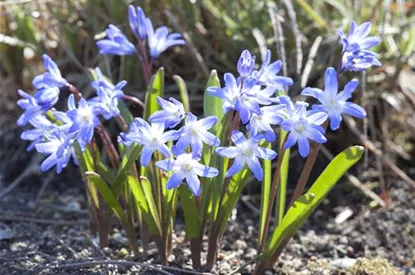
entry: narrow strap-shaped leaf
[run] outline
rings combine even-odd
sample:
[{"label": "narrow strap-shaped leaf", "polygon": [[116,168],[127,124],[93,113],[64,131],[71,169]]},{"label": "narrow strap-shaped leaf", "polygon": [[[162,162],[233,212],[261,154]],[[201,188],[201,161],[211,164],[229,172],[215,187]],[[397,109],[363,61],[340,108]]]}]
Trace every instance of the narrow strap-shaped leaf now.
[{"label": "narrow strap-shaped leaf", "polygon": [[231,178],[230,182],[221,204],[218,212],[217,221],[216,221],[219,226],[219,231],[221,234],[224,230],[227,222],[237,201],[240,197],[242,191],[250,174],[250,170],[246,167]]},{"label": "narrow strap-shaped leaf", "polygon": [[188,90],[185,81],[178,75],[174,75],[173,78],[175,81],[179,89],[180,96],[184,107],[185,112],[189,112],[190,110],[190,104]]},{"label": "narrow strap-shaped leaf", "polygon": [[273,252],[277,249],[279,245],[288,234],[297,230],[301,225],[307,217],[308,212],[313,209],[313,202],[315,202],[315,195],[311,193],[307,193],[296,200],[292,207],[290,208],[280,224],[274,231],[262,254],[260,258],[262,259],[266,259],[271,256]]},{"label": "narrow strap-shaped leaf", "polygon": [[[222,101],[221,99],[208,94],[207,89],[206,89],[204,95],[203,104],[205,117],[215,115],[218,119],[218,123],[214,126],[211,129],[212,133],[214,134],[218,134],[219,127],[222,125],[219,122],[223,119],[224,114],[222,106]],[[220,87],[220,82],[216,70],[212,70],[209,79],[207,83],[206,88],[212,87]]]},{"label": "narrow strap-shaped leaf", "polygon": [[186,234],[189,239],[200,238],[199,233],[200,227],[199,223],[198,210],[195,199],[194,195],[190,191],[188,187],[182,184],[179,188],[179,192],[180,200],[182,204],[182,209],[184,214],[185,222],[185,228]]},{"label": "narrow strap-shaped leaf", "polygon": [[114,183],[112,186],[112,191],[117,198],[120,194],[122,186],[125,182],[126,178],[126,174],[131,168],[133,164],[141,152],[142,146],[135,145],[133,146],[128,148],[127,151],[123,157],[119,168],[115,177]]},{"label": "narrow strap-shaped leaf", "polygon": [[[280,174],[280,180],[279,185],[277,190],[276,201],[276,213],[275,213],[277,224],[279,224],[282,220],[284,216],[285,211],[286,193],[289,170],[290,150],[289,148],[285,150],[285,151],[281,165]],[[280,149],[283,146],[282,142],[284,141],[287,134],[288,133],[281,128],[280,129],[280,141],[279,145]]]},{"label": "narrow strap-shaped leaf", "polygon": [[[261,243],[263,238],[265,238],[264,229],[265,227],[266,217],[268,209],[270,197],[271,181],[271,160],[263,159],[263,166],[264,176],[262,181],[261,190],[261,199],[260,220],[258,243]],[[269,149],[272,147],[270,143],[268,143],[266,147]]]},{"label": "narrow strap-shaped leaf", "polygon": [[152,114],[156,111],[160,109],[160,108],[157,102],[157,96],[158,96],[162,97],[164,93],[164,70],[162,67],[155,73],[157,74],[153,75],[149,84],[147,92],[146,91],[145,104],[146,108],[144,114],[144,119],[147,121],[151,114]]},{"label": "narrow strap-shaped leaf", "polygon": [[114,195],[111,190],[101,177],[96,173],[94,172],[85,172],[85,176],[90,182],[94,184],[103,199],[113,211],[114,213],[121,222],[125,222],[126,221],[126,217],[123,211],[121,206]]},{"label": "narrow strap-shaped leaf", "polygon": [[326,197],[328,193],[342,176],[346,173],[346,171],[358,161],[360,160],[364,150],[362,146],[352,146],[339,154],[333,159],[321,174],[308,191],[308,193],[296,200],[296,202],[291,206],[279,225],[274,231],[265,248],[261,259],[267,259],[276,251],[285,238],[292,236],[311,214],[321,202]]},{"label": "narrow strap-shaped leaf", "polygon": [[154,236],[161,236],[161,227],[159,218],[156,212],[150,210],[150,207],[155,207],[154,201],[152,197],[147,198],[145,193],[142,187],[147,188],[147,185],[151,186],[147,179],[142,178],[141,183],[132,175],[128,174],[127,177],[127,181],[128,183],[136,203],[140,210],[140,212],[148,227],[149,227],[150,233]]}]

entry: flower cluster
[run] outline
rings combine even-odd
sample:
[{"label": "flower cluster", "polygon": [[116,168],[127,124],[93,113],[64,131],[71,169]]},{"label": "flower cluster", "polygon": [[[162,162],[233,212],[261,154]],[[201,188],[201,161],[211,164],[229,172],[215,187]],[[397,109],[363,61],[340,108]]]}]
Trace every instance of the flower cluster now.
[{"label": "flower cluster", "polygon": [[[221,157],[234,159],[225,175],[229,178],[247,167],[260,182],[263,178],[263,170],[259,159],[273,160],[277,155],[276,151],[261,146],[266,142],[273,143],[277,140],[276,126],[288,133],[283,147],[287,149],[297,144],[299,153],[304,158],[310,154],[310,142],[324,143],[328,140],[324,136],[328,123],[332,131],[338,129],[344,113],[359,118],[366,116],[365,109],[348,101],[358,86],[358,80],[351,80],[339,93],[338,80],[339,74],[346,70],[360,70],[371,65],[379,65],[376,58],[368,61],[375,54],[367,50],[380,42],[376,37],[367,37],[370,30],[370,23],[365,23],[358,27],[353,21],[348,37],[341,32],[343,47],[343,65],[337,73],[333,68],[327,68],[324,77],[324,90],[308,87],[302,91],[302,95],[313,97],[320,102],[309,107],[309,103],[302,101],[292,102],[291,98],[283,94],[285,89],[293,84],[293,79],[279,75],[282,65],[281,61],[271,62],[271,51],[267,49],[263,64],[256,67],[256,57],[247,50],[243,51],[236,65],[238,76],[228,73],[224,73],[224,87],[207,87],[207,93],[221,99],[224,113],[231,113],[229,116],[232,121],[225,146],[220,147],[221,140],[209,130],[219,121],[215,115],[199,119],[193,114],[185,111],[182,103],[174,98],[165,99],[158,97],[157,102],[161,109],[151,114],[148,122],[140,118],[135,118],[129,126],[128,131],[119,135],[118,142],[126,146],[138,145],[142,146],[140,164],[145,167],[153,163],[160,169],[173,172],[167,183],[167,189],[177,187],[184,179],[195,196],[199,196],[201,190],[199,177],[215,177],[219,171],[215,168],[206,166],[200,163],[204,149],[209,149]],[[90,99],[83,98],[80,93],[71,94],[68,99],[68,109],[65,113],[52,109],[59,97],[60,87],[73,87],[62,77],[58,67],[49,56],[44,55],[45,73],[34,78],[33,84],[38,91],[32,96],[20,90],[19,94],[24,98],[17,102],[24,111],[17,124],[23,126],[29,123],[34,127],[23,132],[21,138],[32,142],[28,149],[36,148],[38,152],[49,155],[41,167],[43,172],[56,165],[58,174],[67,165],[74,152],[74,143],[77,143],[83,152],[91,142],[96,128],[101,127],[100,117],[106,120],[116,117],[120,118],[119,101],[126,97],[122,90],[127,83],[123,80],[115,85],[104,76],[98,67],[94,70],[95,79],[91,84],[98,94]],[[150,19],[146,17],[141,7],[129,6],[129,22],[132,31],[140,43],[147,41],[150,57],[154,59],[170,46],[184,44],[179,34],[169,34],[165,26],[154,30]],[[128,55],[143,50],[135,47],[119,29],[110,24],[106,32],[107,39],[96,42],[102,54]],[[246,132],[242,131],[241,123],[245,126]],[[173,129],[182,126],[177,130]]]},{"label": "flower cluster", "polygon": [[[173,33],[169,34],[168,28],[166,26],[162,26],[154,30],[154,28],[150,18],[146,17],[144,12],[141,7],[135,7],[130,4],[128,12],[129,22],[131,30],[141,44],[142,43],[147,40],[149,50],[149,54],[152,59],[156,59],[167,49],[173,46],[186,44],[179,33]],[[110,24],[105,32],[107,38],[96,42],[101,54],[124,55],[134,55],[138,50],[116,26]]]},{"label": "flower cluster", "polygon": [[45,171],[56,165],[57,173],[60,173],[67,165],[72,156],[75,163],[77,163],[74,153],[74,141],[78,143],[82,151],[86,150],[87,145],[92,141],[95,127],[100,125],[99,114],[106,120],[119,115],[118,100],[124,96],[124,94],[121,89],[127,84],[124,80],[114,86],[96,67],[95,73],[98,78],[90,84],[97,92],[97,96],[87,100],[81,97],[76,105],[74,93],[70,95],[67,102],[68,110],[64,112],[57,111],[52,107],[57,103],[61,90],[70,90],[70,84],[62,77],[59,69],[55,62],[47,55],[43,55],[46,72],[35,77],[33,81],[33,86],[38,89],[33,96],[26,93],[21,90],[17,91],[23,98],[18,101],[18,105],[25,111],[17,121],[18,125],[23,126],[29,123],[34,128],[24,131],[21,135],[22,139],[32,141],[27,150],[35,149],[40,153],[49,155],[41,165],[41,170]]},{"label": "flower cluster", "polygon": [[377,58],[377,54],[368,50],[376,45],[380,43],[380,38],[372,36],[368,36],[371,30],[371,22],[366,22],[357,27],[356,21],[352,21],[348,35],[346,36],[344,32],[341,30],[338,31],[340,36],[343,47],[342,54],[342,64],[341,71],[362,71],[372,66],[381,66],[380,62]]}]

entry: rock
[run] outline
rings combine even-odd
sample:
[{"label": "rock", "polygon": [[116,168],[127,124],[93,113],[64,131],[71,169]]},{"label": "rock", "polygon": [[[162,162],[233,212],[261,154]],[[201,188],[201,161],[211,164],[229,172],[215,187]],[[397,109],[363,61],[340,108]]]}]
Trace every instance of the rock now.
[{"label": "rock", "polygon": [[357,260],[352,258],[339,258],[341,259],[337,259],[330,262],[329,265],[337,268],[342,269],[348,270],[349,269],[355,264]]}]

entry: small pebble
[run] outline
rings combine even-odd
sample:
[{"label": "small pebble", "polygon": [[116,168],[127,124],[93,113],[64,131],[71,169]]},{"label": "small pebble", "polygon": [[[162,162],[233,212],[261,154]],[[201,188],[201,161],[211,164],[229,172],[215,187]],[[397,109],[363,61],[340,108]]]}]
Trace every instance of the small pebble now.
[{"label": "small pebble", "polygon": [[237,249],[241,249],[243,250],[247,248],[247,244],[246,242],[241,240],[237,240],[235,243],[235,245]]},{"label": "small pebble", "polygon": [[33,257],[33,261],[37,263],[39,263],[43,260],[42,259],[40,255],[36,255]]},{"label": "small pebble", "polygon": [[174,262],[176,259],[175,255],[171,254],[173,255],[169,255],[167,259],[169,263],[170,262]]}]

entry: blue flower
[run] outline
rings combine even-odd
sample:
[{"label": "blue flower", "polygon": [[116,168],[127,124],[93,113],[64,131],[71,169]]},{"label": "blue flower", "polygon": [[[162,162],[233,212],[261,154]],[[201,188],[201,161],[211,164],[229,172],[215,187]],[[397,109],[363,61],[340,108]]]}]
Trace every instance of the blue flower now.
[{"label": "blue flower", "polygon": [[100,124],[100,122],[97,116],[97,111],[91,106],[88,103],[84,98],[81,98],[78,103],[78,108],[76,108],[73,94],[71,94],[68,99],[68,110],[66,114],[72,122],[72,124],[69,130],[70,133],[76,133],[76,139],[84,152],[86,145],[90,143],[92,139],[94,131],[94,127]]},{"label": "blue flower", "polygon": [[365,22],[359,26],[353,21],[352,21],[349,32],[347,37],[342,30],[338,30],[342,43],[343,47],[342,56],[342,64],[341,71],[362,71],[372,66],[381,66],[380,62],[377,58],[377,54],[368,50],[382,41],[377,37],[372,36],[368,36],[371,30],[371,22]]},{"label": "blue flower", "polygon": [[129,19],[130,28],[136,37],[143,41],[147,38],[146,17],[141,7],[137,6],[136,9],[133,5],[129,5],[128,13]]},{"label": "blue flower", "polygon": [[100,40],[96,43],[98,48],[100,49],[99,54],[125,55],[131,55],[136,53],[136,48],[118,28],[114,25],[110,24],[106,30],[106,35],[107,39]]},{"label": "blue flower", "polygon": [[331,67],[326,69],[325,76],[325,92],[317,88],[310,88],[308,87],[303,90],[301,94],[307,96],[312,96],[320,101],[321,105],[313,105],[313,110],[326,112],[330,120],[330,128],[334,130],[338,129],[342,120],[342,114],[344,113],[356,117],[363,118],[367,115],[364,109],[358,105],[351,102],[346,101],[351,98],[353,93],[359,84],[358,80],[352,80],[346,84],[342,92],[338,93],[338,83],[336,71]]},{"label": "blue flower", "polygon": [[150,54],[150,56],[154,59],[158,58],[161,54],[163,52],[168,48],[177,45],[182,45],[186,43],[181,37],[180,33],[175,33],[169,34],[168,27],[164,26],[157,28],[154,32],[154,28],[149,18],[146,21],[148,43]]},{"label": "blue flower", "polygon": [[199,159],[194,157],[192,154],[185,154],[178,155],[175,160],[171,159],[162,160],[157,162],[156,165],[159,168],[165,171],[172,171],[174,172],[168,180],[166,184],[166,189],[172,189],[178,187],[183,181],[185,179],[191,191],[195,196],[199,196],[201,194],[201,190],[200,181],[198,177],[209,177],[209,178],[217,176],[219,172],[215,168],[206,166],[199,163]]},{"label": "blue flower", "polygon": [[169,98],[170,101],[165,100],[161,97],[157,97],[157,101],[159,105],[163,110],[155,111],[149,118],[150,123],[164,123],[166,128],[173,128],[179,124],[185,116],[184,108],[182,103],[174,98]]},{"label": "blue flower", "polygon": [[261,108],[261,115],[253,114],[251,117],[250,122],[247,126],[247,128],[250,132],[251,136],[254,136],[259,133],[263,133],[264,137],[267,142],[272,142],[276,140],[276,136],[274,131],[271,125],[279,125],[284,119],[284,113],[285,105],[281,104],[279,105],[265,106]]},{"label": "blue flower", "polygon": [[163,123],[152,123],[151,126],[145,121],[140,118],[135,118],[133,122],[131,123],[129,131],[127,134],[123,133],[120,134],[121,142],[128,146],[135,142],[138,144],[143,146],[140,159],[141,165],[146,166],[148,165],[155,150],[159,151],[163,155],[167,157],[171,156],[169,148],[165,144],[166,142],[178,139],[177,138],[177,131],[172,130],[170,131],[164,132],[165,127]]},{"label": "blue flower", "polygon": [[382,66],[381,62],[377,59],[377,54],[373,52],[369,51],[361,50],[362,51],[350,52],[346,52],[343,54],[342,61],[342,68],[340,68],[344,71],[357,71],[357,72],[365,70],[370,67],[373,66]]},{"label": "blue flower", "polygon": [[380,43],[382,41],[377,37],[373,36],[369,36],[371,29],[371,22],[366,22],[357,27],[356,21],[352,21],[348,35],[347,37],[342,30],[338,31],[340,37],[343,45],[343,52],[353,52],[363,50],[367,50]]},{"label": "blue flower", "polygon": [[261,181],[263,177],[263,169],[257,157],[271,160],[276,157],[277,153],[270,149],[264,148],[259,146],[258,143],[263,138],[261,134],[253,136],[248,139],[239,131],[233,131],[231,135],[231,139],[236,146],[224,147],[218,147],[215,152],[222,157],[231,158],[235,158],[233,163],[229,170],[227,171],[225,176],[229,177],[237,173],[243,169],[246,163],[256,178]]},{"label": "blue flower", "polygon": [[254,69],[255,65],[255,56],[251,56],[251,53],[248,51],[250,50],[245,50],[242,52],[237,64],[237,69],[241,78],[246,78],[250,76]]},{"label": "blue flower", "polygon": [[23,99],[18,100],[17,105],[25,111],[19,118],[17,122],[18,126],[24,126],[30,121],[38,116],[43,114],[50,110],[56,103],[58,101],[59,93],[59,88],[55,87],[51,87],[49,88],[45,88],[37,91],[34,96],[28,94],[21,90],[18,90],[19,95],[23,97]]},{"label": "blue flower", "polygon": [[118,83],[115,85],[105,76],[102,73],[99,67],[95,67],[95,73],[97,78],[91,82],[91,86],[97,91],[102,87],[106,88],[117,93],[123,89],[127,83],[127,81],[123,80]]},{"label": "blue flower", "polygon": [[62,87],[68,84],[67,80],[63,78],[59,69],[55,62],[48,56],[48,55],[44,54],[42,55],[44,62],[44,66],[46,70],[46,72],[42,74],[35,77],[34,78],[32,82],[33,86],[37,89],[41,89],[53,87]]},{"label": "blue flower", "polygon": [[39,153],[50,155],[41,163],[41,171],[43,172],[48,170],[56,165],[57,173],[61,173],[62,169],[66,167],[72,156],[76,164],[76,158],[73,146],[74,138],[73,140],[74,133],[70,134],[57,128],[56,130],[51,133],[45,132],[45,136],[47,140],[43,143],[38,143],[34,146]]},{"label": "blue flower", "polygon": [[250,91],[255,85],[255,79],[245,79],[242,87],[242,81],[237,81],[233,75],[227,72],[224,76],[225,84],[225,88],[213,87],[208,87],[207,92],[211,95],[222,99],[222,106],[225,113],[231,110],[235,110],[239,112],[242,121],[245,125],[248,122],[253,112],[254,113],[260,116],[261,112],[260,107],[257,98],[256,93],[250,93]]},{"label": "blue flower", "polygon": [[108,120],[112,118],[112,117],[116,117],[120,115],[120,111],[118,107],[119,99],[123,97],[124,93],[121,91],[113,91],[107,88],[101,87],[97,92],[97,97],[92,98],[87,101],[92,106],[93,106],[97,113],[101,114],[104,118],[104,119]]},{"label": "blue flower", "polygon": [[104,76],[99,68],[95,68],[97,79],[91,82],[91,86],[97,90],[97,97],[94,97],[88,100],[88,103],[95,108],[107,120],[108,120],[119,115],[120,111],[118,107],[118,103],[120,99],[124,97],[124,93],[122,89],[127,83],[126,81],[122,81],[115,85],[115,86]]},{"label": "blue flower", "polygon": [[20,138],[23,140],[27,140],[31,141],[30,145],[27,147],[27,151],[31,151],[35,146],[38,143],[45,141],[45,132],[50,133],[56,130],[57,126],[58,125],[54,124],[43,115],[39,115],[34,119],[30,120],[29,123],[34,127],[33,129],[25,130],[25,131],[21,133]]},{"label": "blue flower", "polygon": [[284,148],[287,149],[298,143],[299,153],[304,158],[309,155],[310,149],[309,139],[315,141],[319,143],[324,143],[328,140],[324,136],[324,129],[320,126],[327,118],[327,114],[324,112],[307,112],[308,103],[299,101],[295,103],[295,109],[290,118],[289,117],[281,123],[281,127],[286,131],[289,132],[287,139],[284,145]]},{"label": "blue flower", "polygon": [[282,66],[282,62],[278,60],[270,64],[271,58],[271,51],[267,50],[266,54],[265,59],[259,71],[254,71],[252,75],[257,80],[257,84],[262,85],[275,87],[279,90],[284,90],[284,86],[289,86],[293,85],[293,81],[291,78],[277,75],[280,71]]},{"label": "blue flower", "polygon": [[199,120],[192,113],[188,113],[187,118],[186,116],[185,124],[178,132],[179,139],[175,145],[172,149],[173,153],[177,155],[184,153],[186,148],[191,144],[192,153],[196,156],[201,157],[202,153],[203,146],[203,142],[211,146],[217,146],[220,144],[220,140],[214,135],[208,131],[212,127],[216,124],[218,119],[214,116],[210,116]]}]

